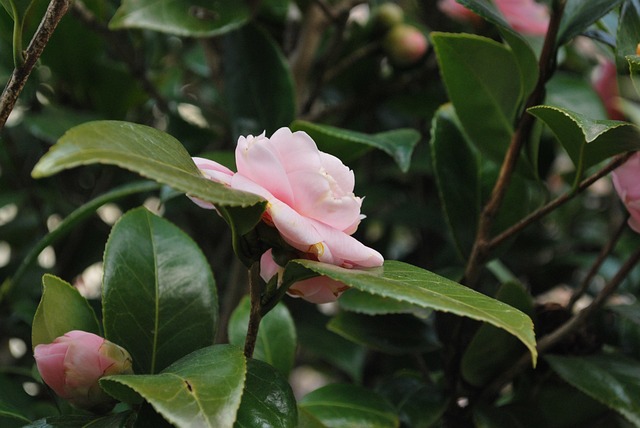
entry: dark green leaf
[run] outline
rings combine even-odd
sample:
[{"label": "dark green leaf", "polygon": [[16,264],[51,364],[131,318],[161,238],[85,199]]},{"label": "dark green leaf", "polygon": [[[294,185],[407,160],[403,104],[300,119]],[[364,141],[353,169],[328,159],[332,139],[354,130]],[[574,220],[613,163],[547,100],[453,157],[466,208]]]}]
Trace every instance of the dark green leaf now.
[{"label": "dark green leaf", "polygon": [[234,427],[241,428],[269,427],[278,428],[296,428],[298,417],[296,401],[287,379],[271,366],[258,360],[248,360],[246,380],[241,402]]},{"label": "dark green leaf", "polygon": [[243,388],[245,383],[246,365],[245,359],[240,349],[230,345],[217,345],[198,350],[177,361],[157,375],[121,375],[105,377],[101,381],[101,385],[108,393],[114,393],[109,384],[118,383],[126,386],[141,396],[154,407],[156,411],[173,424],[181,428],[201,427],[222,428],[232,428],[240,405]]},{"label": "dark green leaf", "polygon": [[616,60],[620,70],[626,63],[626,56],[636,55],[637,46],[640,41],[640,3],[636,0],[623,2],[621,9],[617,32],[616,43]]},{"label": "dark green leaf", "polygon": [[309,412],[303,408],[299,408],[298,413],[298,428],[327,428],[319,419],[314,416]]},{"label": "dark green leaf", "polygon": [[558,45],[564,44],[583,32],[592,24],[608,13],[612,9],[620,4],[623,0],[591,0],[587,1],[581,0],[567,0],[557,38]]},{"label": "dark green leaf", "polygon": [[426,318],[430,313],[430,311],[407,303],[368,293],[352,288],[343,293],[338,301],[340,307],[351,312],[359,313],[367,315],[380,315],[404,313],[413,314],[420,318]]},{"label": "dark green leaf", "polygon": [[630,74],[633,85],[636,91],[636,93],[640,94],[640,56],[636,55],[628,55],[626,58],[629,66]]},{"label": "dark green leaf", "polygon": [[402,314],[380,315],[374,316],[358,314],[350,312],[341,312],[332,319],[326,328],[354,342],[381,352],[399,355],[432,351],[438,348],[439,344],[431,326],[411,315]]},{"label": "dark green leaf", "polygon": [[130,426],[127,423],[131,415],[131,412],[122,412],[101,417],[80,415],[68,415],[43,418],[33,422],[25,427],[32,428],[117,428]]},{"label": "dark green leaf", "polygon": [[[261,321],[254,353],[254,358],[268,363],[279,370],[284,376],[288,376],[293,367],[296,348],[296,332],[292,317],[284,304],[280,303],[265,315]],[[229,342],[241,348],[244,344],[247,332],[250,308],[250,299],[245,296],[232,314],[229,321],[228,330]]]},{"label": "dark green leaf", "polygon": [[556,72],[546,85],[547,95],[545,104],[558,107],[581,114],[594,119],[607,119],[607,114],[601,98],[595,91],[592,85],[581,76],[565,72]]},{"label": "dark green leaf", "polygon": [[636,126],[626,122],[607,120],[594,120],[577,113],[557,107],[547,106],[536,106],[527,110],[532,114],[546,123],[556,136],[576,166],[576,177],[580,178],[586,169],[611,156],[627,151],[640,149],[640,129]]},{"label": "dark green leaf", "polygon": [[[512,51],[504,45],[487,38],[468,34],[451,34],[435,32],[432,37],[443,80],[460,122],[466,134],[482,153],[495,162],[500,164],[509,145],[514,130],[513,125],[518,108],[522,100],[521,93],[523,87],[519,79],[513,76],[520,76],[520,68]],[[531,166],[525,165],[529,170]]]},{"label": "dark green leaf", "polygon": [[245,1],[170,0],[159,1],[155,0],[124,0],[109,24],[110,29],[119,29],[134,28],[158,31],[180,36],[201,37],[209,37],[223,34],[239,27],[250,19],[250,10],[248,5]]},{"label": "dark green leaf", "polygon": [[461,131],[459,123],[451,104],[442,107],[437,111],[433,118],[430,144],[433,164],[440,199],[444,213],[454,243],[462,259],[466,259],[471,250],[476,233],[477,220],[480,212],[481,197],[479,159],[477,152],[470,147]]},{"label": "dark green leaf", "polygon": [[99,324],[95,313],[86,300],[78,291],[68,283],[54,276],[47,274],[42,277],[43,294],[34,317],[32,331],[32,346],[51,343],[56,338],[72,330],[81,330],[96,334],[100,333]]},{"label": "dark green leaf", "polygon": [[393,406],[374,392],[353,384],[331,384],[316,390],[306,395],[299,403],[300,408],[310,413],[322,422],[326,427],[337,428],[357,426],[373,428],[399,427],[398,417]]},{"label": "dark green leaf", "polygon": [[33,177],[38,178],[52,175],[63,170],[82,165],[97,163],[112,164],[129,170],[219,206],[233,206],[246,207],[262,203],[262,199],[255,195],[230,189],[206,178],[201,174],[182,145],[170,135],[149,127],[126,122],[110,121],[98,121],[84,124],[71,129],[41,158],[32,171]]},{"label": "dark green leaf", "polygon": [[179,358],[195,350],[213,343],[218,317],[218,306],[215,282],[208,263],[196,244],[176,226],[152,214],[142,207],[126,213],[114,226],[105,249],[103,291],[103,310],[105,334],[108,339],[126,348],[132,355],[135,373],[156,373]]},{"label": "dark green leaf", "polygon": [[[484,324],[475,334],[463,355],[461,363],[461,372],[466,381],[475,386],[482,386],[512,365],[521,355],[524,350],[521,345],[515,338],[504,331],[490,325]],[[532,299],[521,284],[508,282],[501,286],[496,295],[497,299],[518,309],[529,315],[533,312]]]},{"label": "dark green leaf", "polygon": [[3,427],[10,428],[17,427],[21,427],[30,422],[30,420],[25,416],[17,409],[13,406],[1,400],[0,401],[0,422]]},{"label": "dark green leaf", "polygon": [[599,355],[575,357],[553,356],[549,355],[544,358],[551,366],[554,371],[567,382],[588,395],[620,413],[635,425],[640,425],[640,410],[637,399],[640,395],[640,362],[618,355]]},{"label": "dark green leaf", "polygon": [[403,172],[407,172],[409,168],[413,151],[420,139],[420,134],[416,130],[405,128],[374,134],[367,134],[326,125],[316,124],[296,119],[291,125],[291,130],[302,130],[309,134],[317,144],[320,150],[333,154],[345,162],[351,161],[356,159],[372,147],[383,151],[393,158]]},{"label": "dark green leaf", "polygon": [[285,57],[276,44],[265,31],[254,25],[248,25],[227,35],[224,39],[225,93],[232,122],[234,135],[259,134],[265,131],[268,136],[281,127],[285,126],[293,120],[295,112],[295,95],[292,76]]},{"label": "dark green leaf", "polygon": [[532,321],[527,315],[512,307],[429,271],[398,261],[385,261],[384,266],[365,270],[349,269],[308,260],[292,260],[287,266],[285,272],[285,282],[288,276],[302,278],[306,275],[321,274],[363,291],[426,308],[447,312],[485,322],[505,330],[514,335],[526,345],[535,361],[537,355]]}]

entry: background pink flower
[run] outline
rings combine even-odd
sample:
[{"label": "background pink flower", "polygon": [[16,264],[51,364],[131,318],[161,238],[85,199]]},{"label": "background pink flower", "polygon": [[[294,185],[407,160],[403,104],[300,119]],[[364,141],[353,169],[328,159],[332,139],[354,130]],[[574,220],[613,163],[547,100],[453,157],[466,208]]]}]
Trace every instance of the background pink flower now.
[{"label": "background pink flower", "polygon": [[73,330],[55,339],[52,343],[37,345],[34,350],[34,356],[39,371],[44,382],[52,388],[56,394],[70,402],[77,407],[89,410],[108,410],[113,404],[115,400],[100,388],[98,381],[101,377],[113,374],[133,373],[131,366],[131,357],[127,351],[97,335],[83,331]]},{"label": "background pink flower", "polygon": [[640,233],[640,152],[636,152],[629,160],[612,172],[612,178],[614,186],[617,192],[630,214],[629,225],[634,231]]},{"label": "background pink flower", "polygon": [[[205,176],[233,188],[260,195],[268,201],[263,218],[265,222],[275,227],[286,242],[300,252],[301,257],[345,267],[375,267],[384,263],[380,253],[364,245],[351,236],[356,230],[363,216],[359,212],[363,200],[353,194],[355,182],[354,174],[336,157],[319,151],[314,141],[304,131],[292,132],[287,128],[279,128],[270,139],[264,135],[239,138],[235,154],[238,172],[234,173],[215,162],[197,158],[193,159]],[[330,296],[337,297],[334,292],[329,292]],[[333,291],[336,287],[326,285]]]}]

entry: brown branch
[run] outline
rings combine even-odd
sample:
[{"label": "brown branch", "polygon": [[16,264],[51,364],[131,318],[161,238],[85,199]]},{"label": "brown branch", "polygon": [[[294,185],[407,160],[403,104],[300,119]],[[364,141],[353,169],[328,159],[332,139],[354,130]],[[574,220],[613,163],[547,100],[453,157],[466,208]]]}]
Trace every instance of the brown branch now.
[{"label": "brown branch", "polygon": [[531,224],[535,222],[570,200],[585,190],[598,180],[606,175],[621,165],[632,156],[634,152],[629,152],[617,156],[608,164],[600,170],[583,180],[576,188],[553,200],[530,214],[489,241],[487,245],[487,250],[489,251],[495,248],[506,240],[518,233]]},{"label": "brown branch", "polygon": [[[541,354],[547,351],[556,344],[574,332],[586,322],[592,313],[601,307],[627,276],[630,272],[640,260],[640,249],[637,249],[621,267],[616,274],[605,286],[591,303],[591,304],[571,317],[568,321],[548,335],[544,336],[538,341],[537,346],[538,353]],[[510,368],[493,382],[482,392],[481,397],[488,399],[495,397],[501,389],[524,369],[530,366],[532,361],[530,353],[526,353]]]},{"label": "brown branch", "polygon": [[488,246],[490,233],[494,219],[500,208],[504,199],[523,146],[529,139],[536,119],[525,111],[529,108],[538,105],[544,100],[546,83],[552,75],[555,67],[557,50],[556,40],[561,19],[564,9],[565,1],[558,1],[551,15],[550,21],[539,63],[539,76],[536,86],[526,102],[523,112],[518,122],[490,198],[482,210],[474,243],[465,271],[464,281],[469,287],[474,288],[479,275],[480,269],[486,260],[489,250]]},{"label": "brown branch", "polygon": [[264,282],[260,276],[260,262],[254,262],[251,267],[249,273],[250,301],[250,316],[244,348],[244,354],[246,358],[252,358],[258,336],[259,328],[262,316],[262,312],[261,295],[264,288]]},{"label": "brown branch", "polygon": [[43,18],[31,41],[24,54],[24,62],[15,68],[0,97],[0,130],[3,128],[7,120],[17,101],[20,94],[34,67],[58,24],[69,8],[71,0],[51,0]]}]

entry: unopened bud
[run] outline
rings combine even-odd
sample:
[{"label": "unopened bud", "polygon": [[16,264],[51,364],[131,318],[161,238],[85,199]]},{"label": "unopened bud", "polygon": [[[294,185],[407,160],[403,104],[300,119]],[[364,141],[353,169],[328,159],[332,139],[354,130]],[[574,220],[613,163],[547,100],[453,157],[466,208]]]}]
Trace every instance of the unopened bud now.
[{"label": "unopened bud", "polygon": [[374,17],[375,23],[379,28],[386,30],[391,28],[394,26],[402,23],[404,19],[404,13],[401,7],[394,3],[389,2],[381,5],[376,9]]},{"label": "unopened bud", "polygon": [[401,66],[407,66],[415,63],[423,57],[428,47],[428,42],[424,34],[417,28],[407,24],[400,24],[394,26],[387,34],[384,39],[383,44],[384,49],[393,64]]}]

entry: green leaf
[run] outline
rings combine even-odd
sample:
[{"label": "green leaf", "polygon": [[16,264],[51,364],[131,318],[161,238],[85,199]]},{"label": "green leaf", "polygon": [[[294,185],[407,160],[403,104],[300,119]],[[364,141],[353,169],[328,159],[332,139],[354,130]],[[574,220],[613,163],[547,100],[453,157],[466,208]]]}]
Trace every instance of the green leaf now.
[{"label": "green leaf", "polygon": [[[523,350],[522,346],[515,338],[504,331],[493,326],[485,324],[476,332],[463,355],[461,363],[461,372],[466,381],[475,386],[482,386],[512,365],[521,355]],[[532,299],[522,285],[514,282],[507,282],[501,286],[496,295],[497,299],[518,309],[529,315],[533,314],[533,306]]]},{"label": "green leaf", "polygon": [[470,289],[455,282],[431,272],[399,261],[385,261],[383,267],[359,270],[345,268],[308,260],[292,260],[286,267],[285,276],[290,275],[299,278],[316,274],[324,275],[347,285],[369,293],[409,303],[421,307],[447,312],[485,322],[505,330],[514,335],[527,346],[535,363],[537,355],[532,320],[520,311],[506,304]]},{"label": "green leaf", "polygon": [[231,189],[205,178],[199,171],[191,159],[190,155],[176,139],[167,134],[147,126],[117,121],[97,121],[83,124],[69,130],[38,162],[31,173],[34,178],[46,177],[76,166],[97,163],[116,165],[172,187],[177,190],[191,195],[220,206],[247,207],[263,203],[263,199],[255,195]]},{"label": "green leaf", "polygon": [[303,408],[299,408],[298,413],[298,428],[326,428],[326,425],[322,423],[319,419]]},{"label": "green leaf", "polygon": [[142,207],[128,212],[114,226],[106,246],[104,260],[103,299],[103,311],[105,334],[108,339],[126,348],[133,358],[133,365],[135,373],[156,373],[179,358],[195,350],[213,344],[218,318],[218,303],[214,279],[207,261],[196,244],[176,226],[152,214]]},{"label": "green leaf", "polygon": [[521,86],[520,79],[516,78],[520,73],[515,57],[509,48],[490,39],[470,34],[452,34],[433,32],[432,38],[443,80],[458,117],[467,135],[481,152],[497,163],[501,163],[508,147],[513,133],[513,124],[520,100]]},{"label": "green leaf", "polygon": [[622,5],[618,25],[615,50],[617,63],[620,69],[626,63],[625,59],[628,56],[636,56],[636,52],[637,46],[640,41],[640,5],[636,0],[624,2]]},{"label": "green leaf", "polygon": [[637,404],[637,399],[640,395],[640,362],[619,355],[612,354],[608,355],[600,355],[573,357],[556,356],[546,355],[545,359],[554,371],[567,382],[586,394],[606,405],[612,409],[620,413],[636,426],[640,425],[640,408]]},{"label": "green leaf", "polygon": [[393,158],[403,173],[407,172],[410,166],[411,156],[415,147],[420,140],[420,133],[413,129],[404,128],[373,134],[367,134],[359,132],[300,120],[296,120],[291,125],[292,130],[300,130],[309,134],[317,144],[320,150],[330,153],[339,158],[344,162],[349,162],[358,158],[371,148],[375,148],[383,151]]},{"label": "green leaf", "polygon": [[343,293],[338,301],[340,307],[348,311],[368,315],[377,315],[396,314],[403,313],[412,314],[422,319],[426,319],[430,313],[430,311],[410,304],[360,291],[352,288]]},{"label": "green leaf", "polygon": [[332,428],[353,427],[357,426],[373,428],[399,427],[398,417],[393,406],[375,392],[353,384],[331,384],[313,391],[302,398],[299,403],[300,408],[310,413],[318,419],[326,426]]},{"label": "green leaf", "polygon": [[247,371],[245,384],[241,402],[234,427],[241,428],[269,427],[278,428],[296,428],[298,417],[296,401],[291,388],[286,378],[271,366],[263,362],[250,359],[247,363]]},{"label": "green leaf", "polygon": [[560,25],[557,38],[558,45],[564,44],[583,32],[592,24],[597,21],[611,10],[622,2],[622,0],[591,0],[587,1],[581,0],[567,0],[563,16]]},{"label": "green leaf", "polygon": [[401,314],[380,315],[376,316],[365,315],[348,312],[341,312],[328,323],[327,328],[345,338],[354,342],[378,351],[394,355],[428,352],[439,348],[439,344],[431,326],[411,315]]},{"label": "green leaf", "polygon": [[48,417],[35,421],[23,427],[27,428],[112,428],[116,428],[128,426],[129,419],[131,416],[131,412],[123,412],[100,417],[85,415],[68,415]]},{"label": "green leaf", "polygon": [[[254,358],[268,363],[279,370],[284,376],[288,376],[294,364],[296,345],[296,332],[293,320],[287,308],[283,303],[279,303],[263,317],[261,321],[254,353]],[[250,308],[250,300],[246,295],[230,316],[228,328],[229,343],[242,347],[247,333]]]},{"label": "green leaf", "polygon": [[605,109],[601,98],[595,91],[589,81],[585,80],[583,76],[572,73],[564,72],[555,72],[552,78],[548,81],[546,86],[547,96],[545,102],[546,105],[554,106],[581,114],[594,119],[607,119],[607,113]]},{"label": "green leaf", "polygon": [[640,94],[640,56],[636,55],[627,55],[626,59],[628,63],[630,72],[631,80],[636,91],[636,93]]},{"label": "green leaf", "polygon": [[246,362],[241,350],[231,345],[216,345],[198,350],[177,361],[158,374],[150,375],[121,375],[104,377],[99,383],[110,394],[114,392],[112,383],[118,383],[131,389],[141,396],[152,405],[154,409],[170,422],[180,428],[202,427],[221,428],[233,427],[241,400],[242,393],[245,382]]},{"label": "green leaf", "polygon": [[242,1],[177,0],[124,0],[109,24],[111,30],[133,28],[151,30],[182,36],[197,37],[209,37],[223,34],[239,27],[249,20],[251,12],[247,3]]},{"label": "green leaf", "polygon": [[459,123],[452,105],[448,104],[441,107],[436,113],[433,118],[430,141],[433,166],[440,199],[445,218],[456,248],[461,258],[465,260],[470,253],[476,233],[477,222],[480,212],[481,196],[479,158],[477,152],[470,147],[461,131]]},{"label": "green leaf", "polygon": [[640,149],[640,129],[636,126],[626,122],[607,120],[593,120],[582,115],[562,108],[549,106],[538,106],[529,108],[529,112],[543,121],[547,124],[567,152],[576,167],[576,181],[581,177],[586,169],[614,155],[627,151]]},{"label": "green leaf", "polygon": [[292,75],[286,59],[280,49],[267,32],[254,25],[248,25],[229,34],[224,38],[225,94],[232,122],[234,135],[257,135],[265,132],[269,136],[275,131],[293,120],[295,113],[295,94]]},{"label": "green leaf", "polygon": [[0,399],[0,422],[2,426],[7,428],[20,427],[24,426],[26,421],[27,424],[31,421],[25,416],[17,409],[13,406],[7,403]]},{"label": "green leaf", "polygon": [[51,343],[56,338],[72,330],[80,330],[96,334],[100,333],[99,324],[95,313],[85,298],[81,296],[77,289],[61,279],[49,274],[45,274],[42,279],[43,293],[34,317],[32,329],[32,346]]}]

